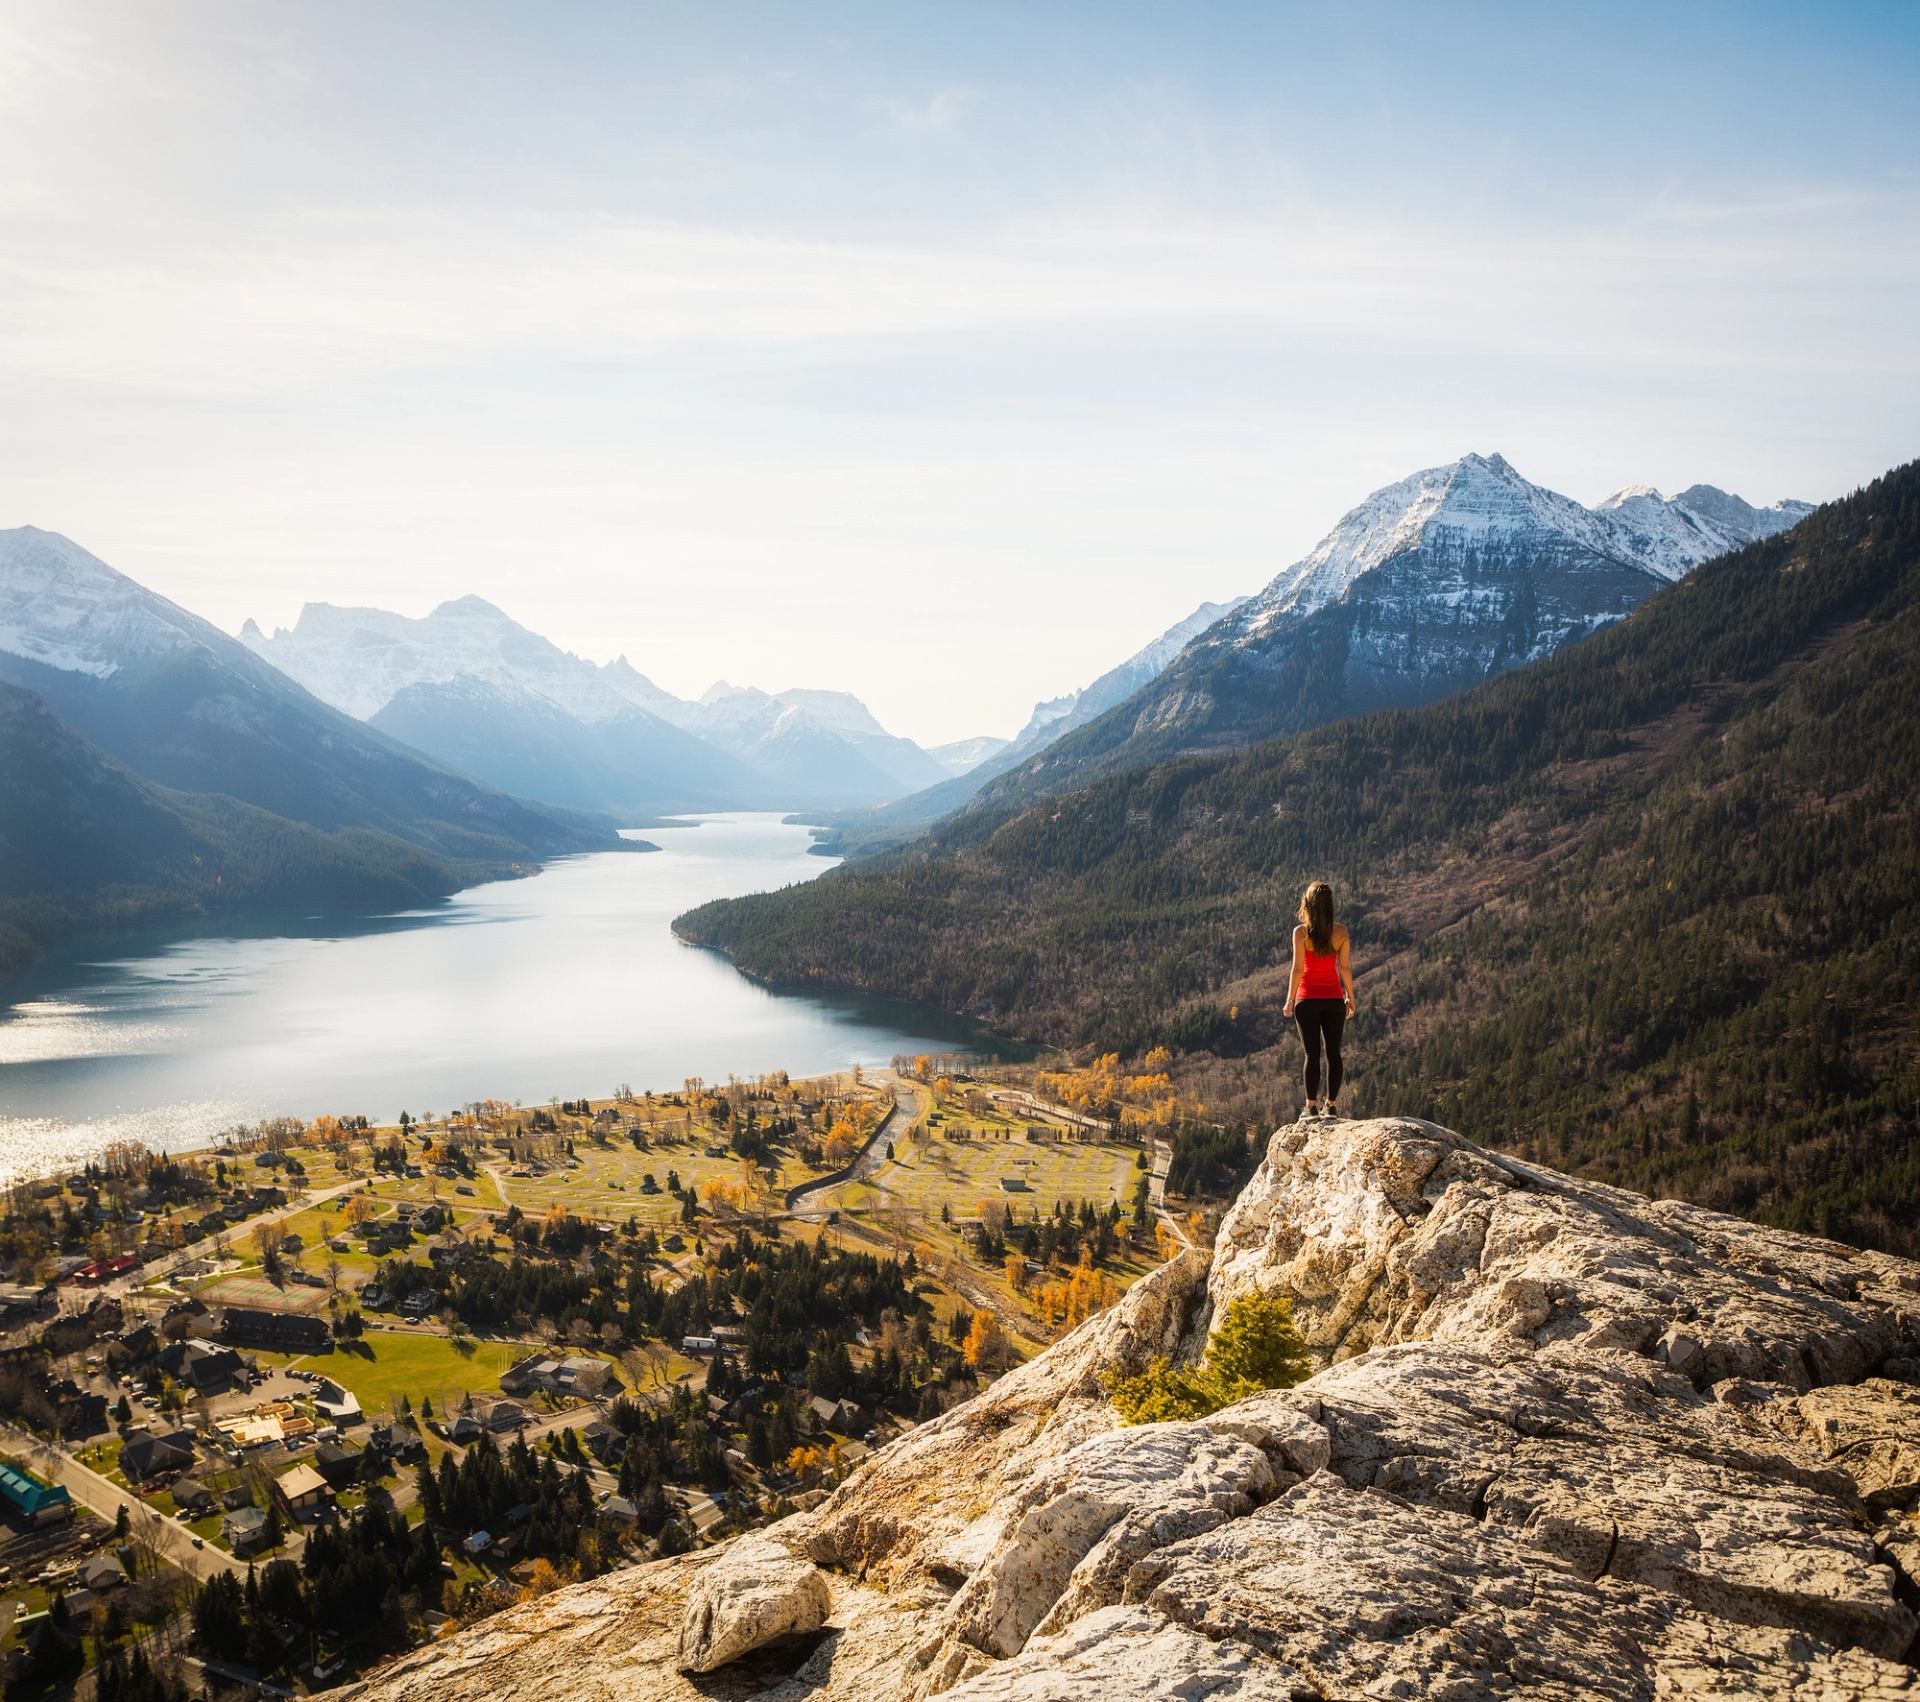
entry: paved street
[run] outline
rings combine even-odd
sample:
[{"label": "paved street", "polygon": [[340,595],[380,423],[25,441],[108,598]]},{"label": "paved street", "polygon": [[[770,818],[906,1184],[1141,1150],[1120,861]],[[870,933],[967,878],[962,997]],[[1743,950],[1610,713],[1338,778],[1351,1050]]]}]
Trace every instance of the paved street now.
[{"label": "paved street", "polygon": [[123,1505],[136,1525],[151,1530],[157,1547],[169,1562],[201,1581],[222,1570],[244,1575],[245,1565],[210,1544],[195,1549],[190,1531],[171,1520],[156,1515],[133,1495],[60,1450],[12,1426],[0,1424],[0,1444],[45,1480],[63,1485],[75,1501],[112,1522]]}]

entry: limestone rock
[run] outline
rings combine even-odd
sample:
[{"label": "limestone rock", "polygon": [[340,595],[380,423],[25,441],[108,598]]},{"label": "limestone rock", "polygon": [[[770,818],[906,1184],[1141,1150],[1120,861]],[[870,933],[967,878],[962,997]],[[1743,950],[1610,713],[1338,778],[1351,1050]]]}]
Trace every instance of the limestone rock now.
[{"label": "limestone rock", "polygon": [[[821,1505],[757,1536],[558,1591],[406,1657],[365,1687],[369,1702],[666,1702],[891,1702],[940,1694],[954,1702],[1292,1701],[1307,1697],[1586,1698],[1920,1698],[1920,1266],[1578,1181],[1486,1152],[1429,1123],[1309,1121],[1280,1130],[1207,1259],[1189,1254],[980,1396],[879,1452]],[[1196,1355],[1219,1308],[1251,1289],[1288,1295],[1322,1369],[1296,1390],[1266,1393],[1196,1423],[1118,1428],[1104,1385],[1159,1354]]]},{"label": "limestone rock", "polygon": [[816,1631],[826,1622],[832,1603],[826,1578],[812,1561],[790,1549],[772,1531],[748,1535],[731,1544],[692,1583],[679,1636],[678,1664],[684,1672],[706,1674],[780,1638]]}]

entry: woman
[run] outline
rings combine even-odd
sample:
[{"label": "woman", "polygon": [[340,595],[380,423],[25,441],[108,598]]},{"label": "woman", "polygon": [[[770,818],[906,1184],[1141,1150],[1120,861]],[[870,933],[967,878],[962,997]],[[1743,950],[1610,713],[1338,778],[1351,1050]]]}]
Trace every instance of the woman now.
[{"label": "woman", "polygon": [[[1298,923],[1293,931],[1293,956],[1285,1013],[1296,1020],[1304,1050],[1305,1115],[1338,1116],[1337,1101],[1343,1078],[1341,1044],[1345,1021],[1355,1010],[1348,930],[1334,920],[1332,888],[1324,881],[1313,881],[1306,889],[1299,904]],[[1324,1102],[1320,1098],[1322,1045],[1326,1052],[1327,1092]]]}]

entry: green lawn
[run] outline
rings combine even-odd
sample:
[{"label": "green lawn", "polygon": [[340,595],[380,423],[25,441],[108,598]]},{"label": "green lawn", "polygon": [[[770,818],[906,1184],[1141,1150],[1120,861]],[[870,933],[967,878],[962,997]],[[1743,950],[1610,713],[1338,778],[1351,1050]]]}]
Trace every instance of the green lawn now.
[{"label": "green lawn", "polygon": [[344,1349],[302,1362],[352,1390],[368,1417],[386,1413],[403,1393],[418,1407],[423,1396],[432,1398],[436,1412],[453,1409],[467,1393],[497,1391],[499,1374],[535,1349],[529,1344],[496,1341],[466,1342],[458,1348],[445,1336],[369,1329],[361,1340],[373,1357]]}]

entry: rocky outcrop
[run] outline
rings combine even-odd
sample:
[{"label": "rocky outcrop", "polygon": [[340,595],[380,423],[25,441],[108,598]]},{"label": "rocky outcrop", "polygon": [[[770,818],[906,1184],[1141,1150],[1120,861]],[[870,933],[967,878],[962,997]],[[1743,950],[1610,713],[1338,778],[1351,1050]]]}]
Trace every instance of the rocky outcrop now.
[{"label": "rocky outcrop", "polygon": [[[1920,1266],[1578,1181],[1490,1154],[1429,1123],[1304,1121],[1279,1131],[1207,1260],[1188,1254],[1136,1286],[1121,1304],[968,1403],[882,1451],[822,1505],[758,1536],[554,1593],[404,1659],[366,1688],[383,1702],[444,1702],[475,1697],[812,1699],[1067,1702],[1071,1699],[1393,1697],[1920,1696]],[[1198,1354],[1215,1310],[1251,1289],[1288,1294],[1322,1369],[1298,1389],[1259,1396],[1199,1422],[1118,1428],[1102,1384],[1159,1353]]]}]

